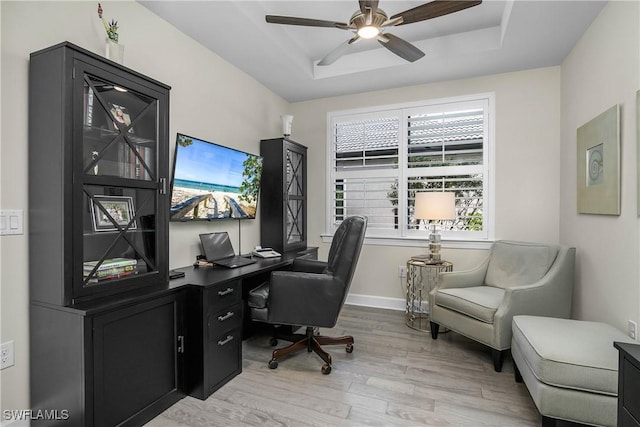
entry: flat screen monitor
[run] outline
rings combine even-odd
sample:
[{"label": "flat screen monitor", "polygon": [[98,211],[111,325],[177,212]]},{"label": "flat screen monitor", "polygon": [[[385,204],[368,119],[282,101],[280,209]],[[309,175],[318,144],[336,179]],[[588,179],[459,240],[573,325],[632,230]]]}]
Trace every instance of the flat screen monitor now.
[{"label": "flat screen monitor", "polygon": [[262,157],[182,134],[178,133],[175,147],[173,175],[171,187],[171,200],[170,221],[187,221],[233,219],[254,219],[256,215],[262,169]]}]

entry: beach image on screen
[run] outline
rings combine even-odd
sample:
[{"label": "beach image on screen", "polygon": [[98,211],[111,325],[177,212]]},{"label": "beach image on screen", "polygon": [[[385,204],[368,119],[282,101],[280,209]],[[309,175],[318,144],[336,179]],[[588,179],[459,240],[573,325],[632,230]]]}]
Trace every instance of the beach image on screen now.
[{"label": "beach image on screen", "polygon": [[223,219],[232,218],[255,218],[256,212],[262,166],[261,157],[215,144],[178,134],[176,145],[173,184],[171,199],[170,219],[176,221]]}]

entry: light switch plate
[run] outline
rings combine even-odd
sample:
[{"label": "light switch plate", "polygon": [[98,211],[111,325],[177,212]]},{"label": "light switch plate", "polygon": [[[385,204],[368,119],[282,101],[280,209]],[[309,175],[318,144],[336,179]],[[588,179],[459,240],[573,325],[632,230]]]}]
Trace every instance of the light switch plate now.
[{"label": "light switch plate", "polygon": [[21,235],[25,232],[23,230],[24,214],[22,209],[15,210],[8,210],[4,209],[0,211],[0,235]]}]

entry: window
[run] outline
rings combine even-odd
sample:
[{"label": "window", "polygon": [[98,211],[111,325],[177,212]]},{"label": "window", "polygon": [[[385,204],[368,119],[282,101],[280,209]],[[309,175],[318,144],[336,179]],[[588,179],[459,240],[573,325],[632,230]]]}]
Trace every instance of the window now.
[{"label": "window", "polygon": [[470,97],[421,102],[405,106],[387,106],[373,109],[328,113],[330,166],[328,194],[327,230],[332,233],[343,219],[350,215],[366,215],[369,220],[367,236],[387,238],[425,238],[425,222],[416,220],[414,214],[415,193],[422,191],[449,191],[455,193],[456,207],[456,219],[442,223],[442,234],[445,239],[476,240],[489,238],[492,225],[489,178],[492,174],[489,154],[492,148],[489,113],[493,103],[493,94],[486,94]]}]

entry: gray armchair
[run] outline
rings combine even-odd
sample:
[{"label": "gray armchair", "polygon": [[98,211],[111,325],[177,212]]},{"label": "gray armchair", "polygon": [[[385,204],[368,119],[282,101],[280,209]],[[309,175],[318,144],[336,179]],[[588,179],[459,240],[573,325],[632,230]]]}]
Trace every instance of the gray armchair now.
[{"label": "gray armchair", "polygon": [[563,246],[507,241],[495,241],[487,258],[478,266],[471,270],[440,273],[437,286],[429,293],[429,311],[432,338],[436,340],[441,325],[492,348],[494,369],[501,372],[505,352],[510,349],[512,335],[511,331],[512,317],[516,315],[530,315],[561,318],[570,318],[574,279],[575,248]]},{"label": "gray armchair", "polygon": [[[306,326],[306,334],[290,334],[277,336],[294,343],[287,347],[274,350],[268,368],[275,369],[278,365],[278,359],[295,352],[305,349],[309,352],[314,351],[325,363],[322,368],[322,374],[331,373],[331,356],[321,348],[321,345],[345,344],[347,353],[353,352],[353,337],[327,337],[314,334],[314,327],[334,327],[349,290],[363,242],[367,224],[367,218],[359,216],[346,218],[335,232],[330,249],[327,262],[311,260],[296,260],[293,265],[293,271],[277,271],[272,273],[270,280],[250,292],[248,302],[253,320],[279,325]],[[277,340],[273,339],[272,344],[277,346]]]}]

